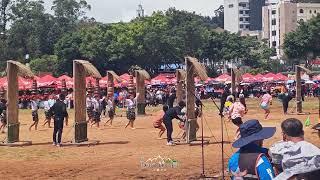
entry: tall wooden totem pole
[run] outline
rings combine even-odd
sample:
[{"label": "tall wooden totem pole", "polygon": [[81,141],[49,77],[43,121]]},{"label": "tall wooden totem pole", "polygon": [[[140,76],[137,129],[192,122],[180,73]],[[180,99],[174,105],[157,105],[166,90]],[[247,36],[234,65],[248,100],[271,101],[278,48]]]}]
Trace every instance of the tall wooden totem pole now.
[{"label": "tall wooden totem pole", "polygon": [[146,93],[145,80],[150,80],[150,76],[148,72],[144,70],[137,70],[135,71],[136,77],[136,93],[139,93],[139,96],[137,98],[137,114],[140,115],[145,115],[146,100],[145,97]]},{"label": "tall wooden totem pole", "polygon": [[88,141],[87,132],[86,110],[86,76],[92,76],[92,77],[100,79],[101,77],[100,73],[98,71],[92,64],[87,61],[81,60],[74,60],[73,63],[74,86],[74,112],[75,122],[74,139],[74,143],[79,143],[83,142]]},{"label": "tall wooden totem pole", "polygon": [[11,61],[7,61],[7,79],[8,83],[7,96],[7,124],[8,128],[7,135],[7,142],[8,144],[18,142],[20,141],[19,136],[19,129],[20,125],[19,120],[18,105],[17,107],[18,97],[19,86],[18,83],[18,75],[22,76],[26,78],[33,78],[34,76],[30,69],[26,66],[18,62],[10,60]]},{"label": "tall wooden totem pole", "polygon": [[176,90],[177,102],[179,102],[183,100],[183,87],[186,77],[186,71],[181,69],[177,69],[176,72],[176,77],[177,81]]},{"label": "tall wooden totem pole", "polygon": [[186,124],[187,128],[186,135],[187,139],[187,143],[189,143],[196,140],[196,130],[197,118],[195,115],[195,99],[196,101],[195,92],[195,83],[194,78],[196,75],[203,81],[207,80],[208,78],[205,67],[201,64],[199,62],[196,58],[188,57],[185,58],[186,68],[186,90],[187,100],[186,104],[187,112],[187,119]]}]

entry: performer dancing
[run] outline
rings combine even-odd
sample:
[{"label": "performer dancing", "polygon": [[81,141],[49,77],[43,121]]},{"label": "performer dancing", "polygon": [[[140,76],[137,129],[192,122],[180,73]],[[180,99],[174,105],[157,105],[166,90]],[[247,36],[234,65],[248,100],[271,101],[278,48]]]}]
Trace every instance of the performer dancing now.
[{"label": "performer dancing", "polygon": [[109,121],[111,126],[112,126],[112,123],[114,118],[115,110],[113,104],[112,97],[108,97],[107,103],[107,107],[106,108],[108,111],[109,120],[105,123],[106,126]]},{"label": "performer dancing", "polygon": [[158,134],[158,139],[161,139],[161,137],[166,130],[166,128],[162,125],[163,121],[163,117],[164,113],[167,113],[165,112],[169,109],[167,105],[164,105],[163,108],[163,114],[154,121],[153,124],[154,128],[160,129],[159,133]]},{"label": "performer dancing", "polygon": [[236,139],[238,139],[240,134],[240,125],[243,124],[242,118],[244,115],[246,111],[246,109],[244,105],[240,102],[235,102],[230,106],[229,115],[229,119],[231,119],[234,125],[236,125],[238,128],[236,132],[235,140]]},{"label": "performer dancing", "polygon": [[269,105],[272,105],[272,96],[270,95],[270,91],[268,91],[270,90],[266,91],[264,95],[263,94],[261,101],[260,106],[264,111],[265,109],[265,119],[267,119],[270,113],[270,109]]},{"label": "performer dancing", "polygon": [[52,117],[51,113],[50,115],[49,112],[50,108],[54,105],[55,101],[51,95],[49,96],[49,100],[46,96],[45,99],[47,101],[44,101],[44,107],[45,113],[44,111],[45,115],[45,121],[43,125],[44,127],[47,123],[48,124],[48,128],[51,128],[50,124]]},{"label": "performer dancing", "polygon": [[100,96],[97,94],[96,94],[94,99],[92,100],[93,108],[93,124],[92,122],[91,127],[96,124],[99,129],[99,124],[101,120],[101,112],[102,110]]},{"label": "performer dancing", "polygon": [[31,100],[31,106],[32,112],[33,124],[31,124],[30,128],[29,126],[29,131],[31,131],[31,129],[34,125],[35,129],[36,130],[37,130],[38,122],[39,122],[38,111],[39,108],[37,98],[35,95],[32,95]]},{"label": "performer dancing", "polygon": [[136,111],[136,102],[137,98],[139,95],[139,94],[138,92],[135,98],[134,97],[131,93],[129,96],[129,99],[126,99],[127,106],[127,110],[126,115],[127,113],[127,119],[130,121],[126,124],[125,128],[127,128],[130,124],[131,129],[135,129],[134,126],[134,122],[136,118],[135,109]]},{"label": "performer dancing", "polygon": [[94,106],[93,108],[93,101],[92,103],[93,99],[91,93],[88,93],[86,100],[86,105],[88,118],[88,122],[93,122],[93,117],[94,115],[93,110]]}]

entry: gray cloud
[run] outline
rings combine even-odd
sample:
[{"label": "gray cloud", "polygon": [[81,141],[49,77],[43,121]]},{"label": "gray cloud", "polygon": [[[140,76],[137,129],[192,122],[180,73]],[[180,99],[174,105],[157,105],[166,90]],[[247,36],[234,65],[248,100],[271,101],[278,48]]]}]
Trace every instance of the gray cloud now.
[{"label": "gray cloud", "polygon": [[[201,14],[207,16],[211,16],[214,14],[214,10],[218,8],[222,3],[223,5],[223,0],[86,0],[91,5],[92,9],[86,14],[90,17],[94,17],[98,21],[108,23],[113,22],[126,21],[130,20],[136,16],[136,11],[138,4],[142,4],[143,8],[145,9],[145,13],[148,15],[152,14],[152,12],[160,10],[165,10],[170,7],[174,7],[180,10],[186,10],[191,12],[195,11],[197,14]],[[49,12],[53,0],[44,0],[46,8]]]}]

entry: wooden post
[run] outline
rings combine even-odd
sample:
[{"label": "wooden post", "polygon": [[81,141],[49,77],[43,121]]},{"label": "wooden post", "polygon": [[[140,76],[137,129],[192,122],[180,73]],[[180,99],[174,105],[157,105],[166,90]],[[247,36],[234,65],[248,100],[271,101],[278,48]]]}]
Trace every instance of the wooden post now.
[{"label": "wooden post", "polygon": [[137,114],[140,115],[145,115],[145,108],[146,104],[145,95],[145,80],[137,70],[136,73],[136,92],[140,94],[139,95],[137,99]]},{"label": "wooden post", "polygon": [[177,84],[176,88],[177,102],[181,102],[179,101],[183,100],[183,83],[184,79],[182,77],[181,70],[177,70],[176,72]]},{"label": "wooden post", "polygon": [[67,89],[66,80],[64,79],[62,79],[61,84],[62,88],[61,89],[62,94],[67,95]]},{"label": "wooden post", "polygon": [[74,142],[76,143],[80,143],[86,141],[88,141],[87,135],[87,131],[86,110],[86,73],[84,67],[80,64],[75,61],[73,61],[73,65],[74,85],[74,107],[75,127],[75,131]]},{"label": "wooden post", "polygon": [[236,75],[233,68],[231,68],[231,91],[232,95],[234,95],[235,97],[236,91]]},{"label": "wooden post", "polygon": [[7,125],[8,129],[7,134],[7,142],[10,143],[14,143],[19,141],[19,130],[20,124],[18,120],[18,108],[17,104],[18,100],[18,67],[14,64],[7,62],[7,80],[8,84],[7,97],[7,104],[8,102],[7,111]]},{"label": "wooden post", "polygon": [[186,77],[186,93],[187,99],[186,97],[187,118],[186,125],[187,129],[186,134],[187,139],[187,143],[189,143],[192,141],[196,140],[196,127],[197,119],[195,116],[195,86],[194,77],[195,71],[194,67],[191,62],[186,59],[186,72],[187,70]]},{"label": "wooden post", "polygon": [[98,95],[100,98],[101,94],[99,80],[98,78],[94,79],[96,80],[94,90],[94,95]]},{"label": "wooden post", "polygon": [[294,66],[296,67],[296,104],[297,102],[296,107],[297,108],[296,111],[298,113],[302,113],[302,104],[301,89],[301,69],[298,65]]},{"label": "wooden post", "polygon": [[114,79],[112,73],[108,72],[107,73],[108,83],[107,92],[107,96],[112,98],[113,100],[114,92]]},{"label": "wooden post", "polygon": [[132,74],[131,73],[129,77],[128,88],[128,92],[130,95],[134,95],[135,94],[134,90],[135,92],[134,82],[134,78]]}]

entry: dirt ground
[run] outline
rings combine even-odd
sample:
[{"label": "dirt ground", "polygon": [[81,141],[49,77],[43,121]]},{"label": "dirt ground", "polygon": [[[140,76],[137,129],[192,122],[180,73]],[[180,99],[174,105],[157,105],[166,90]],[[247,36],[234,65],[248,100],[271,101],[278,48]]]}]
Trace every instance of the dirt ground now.
[{"label": "dirt ground", "polygon": [[[139,116],[136,121],[136,129],[124,129],[126,121],[124,110],[117,110],[117,116],[112,127],[106,126],[88,128],[88,137],[92,140],[99,140],[100,144],[95,146],[83,147],[66,146],[59,148],[52,146],[52,129],[40,126],[38,130],[28,131],[28,127],[32,122],[30,110],[20,110],[20,120],[21,124],[20,133],[20,140],[32,140],[33,145],[24,147],[0,147],[0,169],[1,179],[199,179],[201,172],[201,146],[178,145],[173,147],[167,147],[165,139],[157,140],[157,134],[158,130],[153,128],[152,122],[162,107],[152,108],[147,107],[148,116]],[[206,175],[211,176],[218,174],[221,168],[221,143],[216,142],[221,140],[221,131],[220,120],[217,110],[211,101],[205,101],[204,114],[204,135],[206,139],[210,140],[210,144],[205,146],[205,167]],[[249,110],[248,114],[243,118],[246,120],[254,118],[259,120],[265,126],[277,126],[277,131],[274,137],[265,141],[265,146],[268,147],[275,142],[281,139],[280,123],[286,118],[295,117],[303,121],[309,116],[307,115],[283,115],[280,103],[276,99],[271,107],[271,114],[269,120],[263,120],[263,111],[258,107],[259,99],[249,99],[247,102]],[[176,159],[177,163],[174,168],[168,166],[164,169],[148,168],[142,167],[141,162],[159,156],[166,158]],[[228,157],[237,149],[232,149],[231,146],[235,133],[235,127],[231,122],[225,121],[225,165],[227,165]],[[310,112],[311,124],[315,124],[318,120],[318,99],[314,98],[306,98],[306,102],[304,102],[304,112]],[[305,127],[306,140],[316,144],[319,148],[320,144],[318,135],[309,127]],[[67,142],[72,140],[72,111],[70,111],[71,119],[68,127],[64,127],[63,141]],[[174,121],[174,132],[173,137],[177,137],[180,131],[176,121]],[[43,122],[44,115],[42,111],[39,114],[41,118],[40,122]],[[5,138],[5,134],[0,134],[1,141]],[[200,140],[201,130],[200,129],[198,136]],[[291,108],[294,102],[293,100],[290,104]],[[123,117],[119,117],[122,113]]]}]

